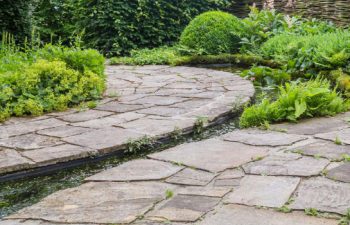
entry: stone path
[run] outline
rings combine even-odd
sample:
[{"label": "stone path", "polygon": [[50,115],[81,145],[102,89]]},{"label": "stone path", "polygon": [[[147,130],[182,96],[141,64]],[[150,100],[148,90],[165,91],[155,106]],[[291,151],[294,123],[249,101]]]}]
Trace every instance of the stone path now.
[{"label": "stone path", "polygon": [[[311,119],[297,124],[277,124],[271,129],[285,132],[253,130],[237,130],[222,136],[198,142],[183,144],[167,150],[149,155],[146,159],[140,159],[128,162],[87,178],[84,184],[78,187],[60,191],[49,196],[37,204],[19,211],[3,220],[0,225],[6,225],[103,224],[159,225],[164,224],[183,225],[187,224],[196,225],[337,225],[338,221],[334,218],[346,214],[350,207],[350,163],[343,160],[350,156],[350,135],[349,113],[332,118]],[[304,210],[310,213],[327,213],[322,217],[305,215]],[[345,145],[338,145],[334,143],[336,136]]]},{"label": "stone path", "polygon": [[106,72],[108,76],[106,97],[95,109],[83,111],[75,110],[59,113],[53,113],[34,118],[14,118],[0,125],[0,174],[7,173],[64,162],[71,160],[104,154],[114,151],[121,151],[129,140],[136,140],[144,137],[159,138],[167,136],[176,130],[188,131],[192,129],[198,116],[208,117],[211,122],[226,115],[238,107],[250,100],[254,93],[254,89],[251,83],[239,77],[230,73],[198,68],[186,67],[151,66],[138,67],[116,66],[108,66]]}]

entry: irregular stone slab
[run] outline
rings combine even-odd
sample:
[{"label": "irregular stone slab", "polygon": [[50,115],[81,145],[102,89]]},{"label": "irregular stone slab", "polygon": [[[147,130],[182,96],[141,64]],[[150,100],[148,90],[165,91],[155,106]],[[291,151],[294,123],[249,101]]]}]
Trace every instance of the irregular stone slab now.
[{"label": "irregular stone slab", "polygon": [[167,106],[172,105],[176,103],[182,102],[188,99],[180,97],[161,96],[149,96],[147,97],[146,97],[132,101],[130,102],[133,104],[149,104],[163,106]]},{"label": "irregular stone slab", "polygon": [[6,139],[0,139],[0,146],[17,149],[28,150],[54,146],[56,145],[63,144],[59,139],[53,137],[49,137],[35,134],[26,134],[28,135],[17,136]]},{"label": "irregular stone slab", "polygon": [[266,156],[268,152],[266,148],[254,147],[238,143],[231,143],[216,139],[210,139],[208,140],[181,145],[162,152],[149,155],[150,158],[169,161],[212,172],[219,172],[229,168],[234,168],[253,160],[254,158]]},{"label": "irregular stone slab", "polygon": [[59,117],[61,119],[68,122],[81,122],[85,121],[99,118],[108,116],[114,114],[110,112],[109,112],[94,110],[89,110],[81,112],[80,112],[63,116]]},{"label": "irregular stone slab", "polygon": [[214,186],[223,187],[234,187],[239,186],[241,178],[242,178],[246,175],[245,174],[242,170],[238,169],[235,169],[231,170],[227,170],[217,177],[214,183]]},{"label": "irregular stone slab", "polygon": [[344,144],[346,144],[350,145],[350,127],[349,129],[345,129],[340,131],[331,132],[322,134],[319,134],[315,135],[315,137],[326,140],[329,140],[334,142],[337,138]]},{"label": "irregular stone slab", "polygon": [[147,183],[123,183],[101,182],[93,182],[84,184],[76,188],[72,188],[57,192],[44,199],[40,202],[34,205],[24,209],[15,214],[8,217],[8,219],[39,219],[59,223],[91,223],[102,224],[106,223],[111,224],[128,223],[132,222],[152,208],[155,203],[164,199],[166,190],[172,187],[166,184],[149,182]]},{"label": "irregular stone slab", "polygon": [[20,123],[11,125],[3,126],[0,125],[0,138],[7,138],[12,136],[21,135],[44,129],[61,126],[65,125],[66,123],[56,119],[46,119],[42,120],[34,121],[24,123]]},{"label": "irregular stone slab", "polygon": [[34,150],[27,151],[23,151],[22,155],[30,159],[36,163],[36,166],[42,166],[59,163],[60,162],[64,162],[80,158],[84,158],[96,154],[96,150],[90,149],[91,148],[77,146],[75,145],[64,144],[62,145]]},{"label": "irregular stone slab", "polygon": [[39,134],[56,137],[62,138],[76,135],[91,131],[92,131],[92,129],[80,127],[70,126],[58,126],[60,127],[51,128],[43,130],[38,131],[37,133]]},{"label": "irregular stone slab", "polygon": [[231,132],[226,135],[224,135],[224,140],[229,141],[242,143],[257,146],[273,146],[271,147],[284,146],[291,145],[297,142],[307,139],[307,137],[299,135],[287,134],[279,132],[256,130],[248,129],[250,130],[238,130]]},{"label": "irregular stone slab", "polygon": [[17,151],[8,149],[1,149],[0,147],[0,173],[6,173],[18,170],[26,169],[30,167],[33,163],[32,161],[21,156]]},{"label": "irregular stone slab", "polygon": [[299,183],[301,178],[289,177],[284,177],[262,176],[252,176],[248,175],[243,178],[238,189],[234,190],[232,194],[231,193],[226,201],[226,203],[242,204],[252,206],[279,207],[281,207],[287,202]]},{"label": "irregular stone slab", "polygon": [[160,137],[169,135],[170,134],[179,129],[181,130],[185,129],[189,129],[193,127],[194,125],[194,119],[179,119],[171,118],[167,119],[151,117],[146,117],[137,120],[121,124],[119,126],[124,128],[126,129],[133,130],[137,132],[152,136],[160,136]]},{"label": "irregular stone slab", "polygon": [[294,197],[295,201],[290,205],[290,208],[295,209],[303,210],[309,208],[313,208],[325,212],[332,212],[342,214],[346,213],[350,205],[350,184],[337,182],[321,177],[311,178],[302,182],[297,191]]},{"label": "irregular stone slab", "polygon": [[319,157],[324,157],[329,159],[332,160],[338,161],[343,159],[343,155],[350,155],[350,146],[342,145],[338,145],[332,142],[319,140],[319,141],[302,146],[296,148],[291,150],[291,151],[304,155]]},{"label": "irregular stone slab", "polygon": [[100,128],[104,128],[113,126],[117,126],[123,123],[135,120],[140,118],[145,117],[145,115],[132,112],[128,112],[130,113],[125,113],[116,115],[112,115],[107,117],[96,119],[91,120],[83,122],[75,123],[72,125],[82,127],[93,128],[97,129]]},{"label": "irregular stone slab", "polygon": [[224,197],[227,193],[231,191],[231,188],[225,187],[195,187],[191,186],[193,187],[184,187],[184,188],[179,190],[178,193],[178,194],[185,195],[196,195],[201,196],[216,197],[220,198]]},{"label": "irregular stone slab", "polygon": [[236,205],[225,205],[214,214],[205,218],[199,225],[338,225],[338,221],[329,219],[306,216],[304,213],[300,212],[288,213],[289,214],[277,212],[274,210],[258,209],[253,207],[249,207]]},{"label": "irregular stone slab", "polygon": [[176,108],[165,106],[157,106],[153,107],[135,111],[138,113],[150,115],[153,115],[167,117],[171,117],[181,115],[188,112],[189,110],[184,109]]},{"label": "irregular stone slab", "polygon": [[72,144],[99,150],[99,152],[108,152],[114,149],[119,149],[131,139],[135,140],[144,136],[144,134],[137,133],[132,131],[120,128],[116,128],[110,127],[111,128],[100,129],[95,131],[89,132],[83,134],[65,138],[62,140]]},{"label": "irregular stone slab", "polygon": [[344,164],[329,171],[328,170],[327,176],[328,178],[339,181],[350,183],[350,162]]},{"label": "irregular stone slab", "polygon": [[215,176],[215,174],[203,171],[186,168],[180,172],[171,177],[166,180],[166,182],[176,184],[188,185],[199,186],[204,186],[208,184]]},{"label": "irregular stone slab", "polygon": [[[152,221],[142,220],[143,221],[139,221],[132,224],[134,225],[164,225],[164,222],[160,222]],[[187,223],[175,223],[167,221],[166,224],[167,225],[190,225]]]},{"label": "irregular stone slab", "polygon": [[330,162],[329,160],[325,159],[309,157],[303,157],[296,154],[281,153],[279,154],[271,155],[259,161],[252,162],[247,164],[243,166],[245,172],[249,174],[264,175],[271,175],[294,176],[308,176],[319,175],[326,167]]},{"label": "irregular stone slab", "polygon": [[245,174],[242,170],[238,169],[234,169],[232,170],[227,170],[225,171],[216,178],[219,179],[234,179],[241,178],[245,176]]},{"label": "irregular stone slab", "polygon": [[212,210],[220,202],[220,198],[201,196],[178,195],[155,211],[150,213],[148,218],[153,219],[165,221],[184,222],[194,222],[206,213]]},{"label": "irregular stone slab", "polygon": [[99,110],[109,111],[118,113],[122,113],[134,111],[136,110],[145,108],[145,106],[143,105],[129,104],[125,104],[118,102],[111,102],[104,104],[97,107],[96,109]]},{"label": "irregular stone slab", "polygon": [[176,165],[160,161],[144,159],[136,160],[127,162],[119,166],[107,170],[92,176],[86,179],[86,181],[135,181],[158,180],[163,179],[169,177],[183,169],[184,168]]},{"label": "irregular stone slab", "polygon": [[323,118],[315,118],[299,121],[301,122],[295,123],[285,123],[273,125],[271,125],[272,130],[273,129],[286,131],[287,133],[305,135],[313,135],[321,133],[325,133],[329,132],[336,131],[349,127],[345,122],[339,119],[325,117]]},{"label": "irregular stone slab", "polygon": [[[2,220],[4,221],[0,221],[0,225],[58,225],[60,224],[54,223],[38,220]],[[93,224],[70,224],[71,225],[95,225]],[[68,225],[68,224],[64,224],[64,225]]]}]

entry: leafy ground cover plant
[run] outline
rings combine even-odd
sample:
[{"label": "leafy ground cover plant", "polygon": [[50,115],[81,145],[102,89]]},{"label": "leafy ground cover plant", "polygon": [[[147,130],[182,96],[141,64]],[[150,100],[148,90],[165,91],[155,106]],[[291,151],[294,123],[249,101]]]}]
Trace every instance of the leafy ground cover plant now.
[{"label": "leafy ground cover plant", "polygon": [[82,50],[78,48],[72,48],[48,45],[42,48],[20,50],[13,45],[2,43],[0,53],[0,122],[6,120],[9,116],[36,115],[40,115],[45,112],[50,112],[56,110],[62,110],[85,101],[95,100],[101,97],[105,88],[104,79],[104,57],[94,50]]},{"label": "leafy ground cover plant", "polygon": [[281,86],[276,101],[271,102],[269,99],[264,99],[260,104],[247,107],[244,111],[240,120],[240,126],[244,128],[256,126],[260,126],[268,122],[291,121],[295,122],[300,119],[310,117],[336,115],[334,114],[349,110],[350,106],[349,101],[344,100],[331,86],[329,80],[317,78],[319,79],[312,80],[305,82],[296,82],[286,83],[285,87]]},{"label": "leafy ground cover plant", "polygon": [[254,83],[255,86],[273,86],[283,84],[286,82],[291,80],[291,75],[283,70],[279,69],[274,69],[269,67],[263,66],[253,66],[251,69],[243,71],[241,75],[241,76],[246,78],[250,80]]}]

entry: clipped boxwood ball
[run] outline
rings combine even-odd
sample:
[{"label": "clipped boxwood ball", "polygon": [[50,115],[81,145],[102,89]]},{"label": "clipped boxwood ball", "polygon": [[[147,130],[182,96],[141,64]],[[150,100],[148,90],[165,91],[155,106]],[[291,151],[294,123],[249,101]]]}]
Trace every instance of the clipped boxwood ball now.
[{"label": "clipped boxwood ball", "polygon": [[199,53],[206,54],[233,53],[238,51],[240,45],[239,30],[241,26],[241,22],[238,18],[231,14],[219,11],[211,11],[202,14],[193,19],[183,32],[180,38],[180,44],[187,47],[192,50],[194,50]]}]

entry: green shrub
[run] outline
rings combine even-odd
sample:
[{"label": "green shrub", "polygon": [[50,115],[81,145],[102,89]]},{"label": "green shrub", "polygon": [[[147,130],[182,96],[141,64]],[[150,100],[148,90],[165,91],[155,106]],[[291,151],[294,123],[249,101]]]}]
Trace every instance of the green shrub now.
[{"label": "green shrub", "polygon": [[270,86],[278,84],[282,84],[286,82],[291,80],[291,75],[283,70],[277,69],[273,69],[269,67],[261,66],[253,66],[251,69],[243,71],[241,75],[242,76],[249,79],[254,82],[255,85],[262,86]]},{"label": "green shrub", "polygon": [[61,61],[55,61],[39,60],[18,72],[10,74],[0,75],[0,112],[1,110],[0,120],[3,120],[12,115],[20,116],[23,115],[40,115],[44,112],[49,112],[55,110],[63,110],[70,106],[75,105],[83,101],[98,99],[102,94],[104,90],[104,79],[98,75],[89,70],[82,72],[67,67],[66,63]]},{"label": "green shrub", "polygon": [[349,102],[345,101],[340,96],[335,90],[331,88],[330,82],[324,79],[317,79],[306,82],[300,82],[286,83],[285,87],[280,87],[280,92],[277,97],[276,101],[272,102],[268,99],[264,99],[260,104],[249,107],[245,109],[240,120],[240,126],[243,128],[258,126],[271,122],[288,121],[297,121],[298,119],[310,117],[334,115],[337,113],[344,112],[350,108]]},{"label": "green shrub", "polygon": [[280,61],[287,62],[290,69],[308,72],[313,70],[318,71],[326,69],[331,70],[339,68],[347,68],[350,62],[350,31],[338,31],[336,32],[316,35],[298,36],[289,36],[285,34],[276,36],[272,38],[262,45],[261,49],[261,53],[265,58],[278,60]]},{"label": "green shrub", "polygon": [[118,57],[111,58],[110,63],[115,65],[119,64],[130,65],[150,65],[155,64],[159,65],[166,64],[173,64],[174,61],[179,57],[180,57],[175,47],[161,47],[159,48],[152,49],[132,50],[131,52],[131,56],[129,57]]},{"label": "green shrub", "polygon": [[198,16],[193,20],[190,23],[185,29],[182,34],[180,38],[180,44],[194,50],[200,54],[209,54],[230,53],[237,52],[239,48],[239,41],[240,43],[239,32],[241,24],[239,19],[232,15],[227,13],[217,11],[213,11],[204,13]]},{"label": "green shrub", "polygon": [[40,115],[45,112],[49,112],[55,110],[62,110],[86,101],[95,100],[101,97],[105,87],[104,83],[105,77],[103,72],[104,68],[104,57],[94,50],[81,50],[77,48],[72,48],[48,45],[40,49],[29,49],[25,52],[21,52],[17,48],[13,47],[0,48],[0,122],[13,115],[17,116],[26,115]]},{"label": "green shrub", "polygon": [[307,19],[296,16],[291,17],[282,13],[278,13],[274,10],[263,10],[259,11],[256,7],[252,7],[250,13],[248,17],[242,20],[243,24],[242,35],[242,45],[241,52],[248,53],[254,53],[258,52],[260,46],[267,40],[277,35],[285,34],[285,36],[296,35],[313,35],[336,31],[336,26],[329,22],[322,21],[315,19]]},{"label": "green shrub", "polygon": [[104,71],[104,64],[105,60],[103,56],[96,50],[91,49],[83,50],[76,48],[72,47],[70,48],[68,47],[56,46],[49,44],[40,49],[33,53],[38,57],[43,58],[49,60],[61,60],[67,63],[68,66],[73,69],[78,70],[82,72],[89,70],[99,75],[103,75]]}]

